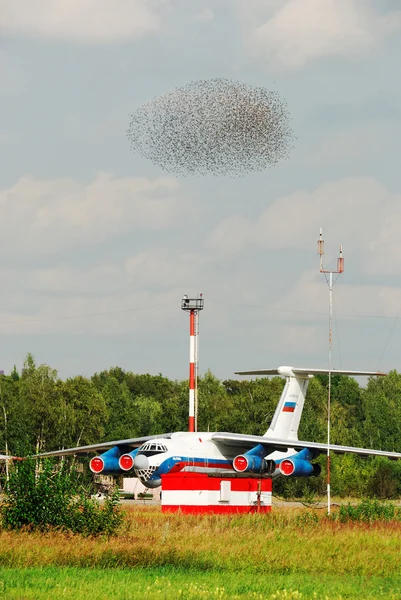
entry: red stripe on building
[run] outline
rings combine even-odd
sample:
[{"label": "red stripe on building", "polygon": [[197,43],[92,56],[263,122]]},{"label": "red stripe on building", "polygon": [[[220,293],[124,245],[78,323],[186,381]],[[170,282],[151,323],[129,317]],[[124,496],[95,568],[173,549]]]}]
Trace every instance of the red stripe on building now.
[{"label": "red stripe on building", "polygon": [[271,506],[262,506],[258,508],[255,506],[250,506],[246,505],[242,506],[235,506],[213,505],[204,506],[182,505],[178,506],[174,505],[162,505],[162,512],[175,512],[179,511],[183,514],[193,514],[197,515],[204,514],[246,514],[258,512],[263,513],[271,512]]}]

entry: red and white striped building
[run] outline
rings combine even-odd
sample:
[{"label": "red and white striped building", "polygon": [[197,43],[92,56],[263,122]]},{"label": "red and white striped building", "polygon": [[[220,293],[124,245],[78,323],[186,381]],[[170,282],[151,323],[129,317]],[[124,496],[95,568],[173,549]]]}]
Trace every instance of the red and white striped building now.
[{"label": "red and white striped building", "polygon": [[230,477],[220,477],[197,473],[185,472],[174,473],[162,475],[162,495],[161,500],[162,512],[173,512],[180,511],[185,514],[199,514],[210,513],[219,514],[265,512],[271,511],[272,499],[272,478]]}]

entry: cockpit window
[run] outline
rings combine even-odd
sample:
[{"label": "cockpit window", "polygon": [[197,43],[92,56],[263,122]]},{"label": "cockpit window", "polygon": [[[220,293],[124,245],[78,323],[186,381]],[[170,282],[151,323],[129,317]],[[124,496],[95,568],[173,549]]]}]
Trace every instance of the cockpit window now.
[{"label": "cockpit window", "polygon": [[167,447],[163,444],[155,441],[153,442],[147,442],[143,444],[139,447],[138,452],[138,454],[142,454],[146,456],[150,456],[161,453],[166,452],[167,452]]}]

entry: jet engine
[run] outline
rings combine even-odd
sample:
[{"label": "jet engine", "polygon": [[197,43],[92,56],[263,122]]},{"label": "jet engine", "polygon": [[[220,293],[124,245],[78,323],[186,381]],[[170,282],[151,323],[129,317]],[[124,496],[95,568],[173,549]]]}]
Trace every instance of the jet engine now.
[{"label": "jet engine", "polygon": [[91,459],[89,463],[89,467],[91,471],[95,474],[120,474],[123,472],[120,467],[119,462],[120,455],[121,453],[119,447],[115,446],[104,453]]},{"label": "jet engine", "polygon": [[313,464],[303,458],[289,458],[282,460],[279,466],[280,473],[286,476],[301,477],[318,476],[321,472],[321,466],[318,464]]},{"label": "jet engine", "polygon": [[134,460],[136,455],[138,451],[138,447],[132,451],[128,453],[121,455],[119,459],[119,465],[121,470],[125,472],[132,470],[134,467]]},{"label": "jet engine", "polygon": [[276,464],[274,460],[262,458],[257,455],[245,454],[236,456],[233,461],[233,467],[236,472],[243,473],[247,472],[251,473],[271,475],[275,472],[276,468]]}]

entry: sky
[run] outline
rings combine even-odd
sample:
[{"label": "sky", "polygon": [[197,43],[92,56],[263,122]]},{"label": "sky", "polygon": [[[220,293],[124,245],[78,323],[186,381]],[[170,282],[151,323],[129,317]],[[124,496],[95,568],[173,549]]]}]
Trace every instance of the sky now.
[{"label": "sky", "polygon": [[[200,316],[199,357],[201,374],[209,369],[220,378],[233,378],[235,370],[277,367],[284,364],[301,367],[328,367],[328,283],[320,272],[316,241],[322,226],[325,243],[324,267],[335,268],[340,243],[344,248],[345,272],[335,281],[332,367],[348,369],[401,369],[401,147],[401,13],[399,0],[121,0],[0,0],[0,282],[0,369],[21,368],[27,353],[57,369],[61,377],[92,374],[116,365],[135,373],[159,373],[181,380],[189,375],[189,318],[179,307],[182,296],[203,294],[206,306]],[[277,166],[239,178],[208,176],[174,176],[132,152],[125,134],[132,114],[139,106],[192,80],[224,77],[276,91],[286,101],[296,139],[289,158]]]}]

